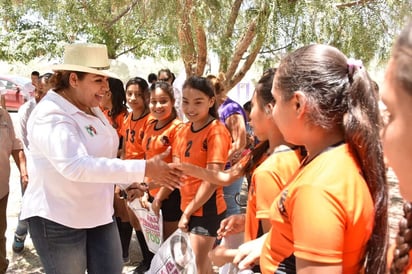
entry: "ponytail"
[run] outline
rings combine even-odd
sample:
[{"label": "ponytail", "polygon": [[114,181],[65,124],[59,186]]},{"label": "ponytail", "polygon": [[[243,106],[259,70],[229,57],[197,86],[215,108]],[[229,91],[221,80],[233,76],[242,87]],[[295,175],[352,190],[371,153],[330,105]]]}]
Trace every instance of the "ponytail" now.
[{"label": "ponytail", "polygon": [[390,274],[399,274],[404,273],[406,268],[410,262],[409,253],[410,249],[411,251],[412,243],[412,204],[408,202],[404,202],[403,210],[404,214],[403,218],[399,221],[399,230],[398,234],[396,238],[396,246],[394,250],[392,263],[390,269]]},{"label": "ponytail", "polygon": [[386,175],[386,170],[383,157],[382,146],[379,133],[382,124],[378,104],[378,95],[375,86],[365,70],[359,65],[354,67],[348,64],[348,71],[349,85],[346,96],[348,107],[347,112],[343,120],[343,124],[345,135],[345,139],[353,153],[357,158],[362,170],[375,206],[375,220],[372,234],[367,244],[365,256],[365,273],[384,273],[386,268],[386,259],[388,228],[388,214],[387,210],[388,198]]}]

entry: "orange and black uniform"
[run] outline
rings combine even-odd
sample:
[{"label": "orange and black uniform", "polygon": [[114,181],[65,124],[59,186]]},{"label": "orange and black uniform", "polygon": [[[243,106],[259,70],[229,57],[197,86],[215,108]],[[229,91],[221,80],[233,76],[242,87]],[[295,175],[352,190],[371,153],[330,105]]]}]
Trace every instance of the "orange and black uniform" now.
[{"label": "orange and black uniform", "polygon": [[260,230],[260,219],[269,219],[270,208],[273,202],[282,189],[284,188],[291,177],[298,168],[300,164],[301,156],[300,149],[283,149],[283,150],[275,152],[265,159],[253,172],[249,189],[245,223],[245,231],[244,238],[245,242],[253,240],[261,236]]},{"label": "orange and black uniform", "polygon": [[122,127],[125,117],[128,114],[124,112],[123,112],[117,115],[114,119],[115,122],[113,124],[112,119],[112,117],[108,114],[110,114],[110,110],[108,109],[103,109],[101,108],[102,111],[105,116],[111,124],[116,130],[118,134],[119,137],[121,137],[122,133]]},{"label": "orange and black uniform", "polygon": [[[231,137],[224,124],[217,120],[213,120],[198,131],[192,130],[192,123],[187,123],[179,132],[179,136],[173,146],[173,155],[178,158],[183,163],[190,163],[201,167],[206,168],[207,164],[212,163],[223,164],[227,162],[227,158],[231,143]],[[226,205],[223,196],[223,187],[218,186],[208,201],[201,207],[192,214],[192,216],[204,217],[206,219],[210,216],[215,216],[223,213],[226,209]],[[180,190],[181,194],[181,210],[184,211],[187,206],[195,196],[198,189],[203,180],[192,177],[187,177],[183,185]]]},{"label": "orange and black uniform", "polygon": [[308,163],[301,166],[292,179],[290,183],[275,200],[271,208],[270,216],[272,227],[263,246],[260,262],[260,267],[263,274],[274,273],[295,273],[295,257],[314,262],[329,264],[342,264],[342,273],[358,273],[363,256],[374,225],[374,204],[361,170],[347,144],[340,144],[326,150]]},{"label": "orange and black uniform", "polygon": [[[145,155],[145,159],[149,159],[165,151],[168,147],[172,145],[176,139],[177,133],[184,124],[178,119],[174,119],[162,127],[157,129],[158,120],[153,120],[149,121],[143,135],[142,145]],[[180,204],[180,194],[178,189],[176,189],[169,195],[168,199],[163,200],[162,207],[163,219],[166,221],[178,221],[180,218],[182,213],[179,208]],[[154,188],[149,191],[152,198],[156,195],[160,188]],[[162,159],[166,162],[171,163],[172,161],[172,153]],[[149,183],[150,178],[146,178]]]},{"label": "orange and black uniform", "polygon": [[124,119],[121,131],[121,135],[123,136],[125,145],[124,150],[124,159],[144,159],[144,151],[142,147],[142,142],[144,135],[144,130],[148,124],[153,118],[149,113],[143,116],[138,118],[137,120],[133,120],[133,115],[131,111]]}]

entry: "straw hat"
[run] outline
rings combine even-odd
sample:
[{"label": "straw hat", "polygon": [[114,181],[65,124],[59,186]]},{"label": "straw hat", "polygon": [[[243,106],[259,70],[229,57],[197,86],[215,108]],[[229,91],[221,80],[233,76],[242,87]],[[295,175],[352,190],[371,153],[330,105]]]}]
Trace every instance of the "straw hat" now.
[{"label": "straw hat", "polygon": [[62,70],[67,71],[72,71],[83,72],[100,75],[108,77],[114,77],[113,73],[108,71],[110,67],[110,61],[108,57],[108,54],[106,45],[100,44],[94,44],[76,43],[65,46],[64,59],[63,64],[56,65],[52,67],[52,71],[58,71]]}]

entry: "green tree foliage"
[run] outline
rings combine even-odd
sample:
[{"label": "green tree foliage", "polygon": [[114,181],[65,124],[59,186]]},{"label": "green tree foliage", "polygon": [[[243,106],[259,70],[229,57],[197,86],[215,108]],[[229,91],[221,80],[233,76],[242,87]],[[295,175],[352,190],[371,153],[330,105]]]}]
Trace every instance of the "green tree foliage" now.
[{"label": "green tree foliage", "polygon": [[208,72],[209,53],[214,52],[219,58],[219,70],[224,73],[228,90],[240,81],[254,62],[258,61],[266,67],[274,66],[282,54],[299,46],[310,43],[326,43],[336,46],[348,55],[361,59],[366,63],[372,59],[385,60],[395,36],[412,10],[409,1],[388,0],[207,0],[50,0],[0,0],[1,21],[0,46],[0,59],[8,61],[27,61],[39,56],[52,57],[61,56],[63,44],[80,41],[104,43],[108,46],[109,56],[114,59],[123,54],[137,57],[144,56],[162,57],[171,60],[182,59],[187,75],[202,75]]}]

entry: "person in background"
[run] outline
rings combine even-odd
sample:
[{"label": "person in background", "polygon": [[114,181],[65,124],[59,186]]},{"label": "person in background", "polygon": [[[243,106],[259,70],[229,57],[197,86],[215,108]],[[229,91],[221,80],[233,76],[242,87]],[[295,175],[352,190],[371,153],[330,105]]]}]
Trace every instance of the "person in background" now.
[{"label": "person in background", "polygon": [[149,85],[154,84],[157,82],[157,75],[154,73],[150,73],[148,76],[148,81]]},{"label": "person in background", "polygon": [[410,174],[412,146],[410,139],[412,136],[412,129],[410,125],[412,114],[412,23],[411,20],[404,28],[397,39],[393,47],[390,59],[386,70],[382,92],[382,100],[386,107],[386,124],[382,134],[384,152],[390,167],[392,167],[399,181],[400,192],[405,200],[404,209],[404,216],[399,223],[399,229],[394,250],[390,250],[389,256],[393,257],[390,261],[390,274],[412,273],[412,263],[411,259],[412,251],[412,238],[410,237],[412,226],[412,186],[410,182]]},{"label": "person in background", "polygon": [[[100,107],[107,118],[120,137],[121,137],[121,130],[125,117],[128,113],[126,102],[126,98],[125,91],[123,83],[120,79],[114,78],[109,78],[109,90],[106,92],[100,105]],[[122,140],[119,141],[122,142]]]},{"label": "person in background", "polygon": [[[117,156],[119,157],[122,153],[123,137],[121,133],[123,122],[128,112],[126,101],[125,89],[121,80],[114,78],[109,78],[108,82],[109,84],[109,89],[105,94],[99,105],[104,114],[112,126],[116,131],[119,137],[119,144]],[[116,185],[114,199],[115,217],[119,232],[122,246],[122,256],[125,264],[130,261],[129,254],[129,248],[132,231],[132,227],[130,223],[124,198],[121,194],[122,190]]]},{"label": "person in background", "polygon": [[167,153],[148,160],[124,160],[116,158],[119,141],[118,136],[101,111],[99,105],[109,87],[108,82],[109,75],[106,69],[110,67],[106,45],[97,44],[70,44],[65,47],[63,64],[53,66],[54,73],[50,80],[53,87],[38,104],[30,116],[27,127],[29,144],[28,168],[30,181],[23,197],[21,219],[27,219],[32,240],[46,273],[86,273],[107,273],[120,274],[123,267],[121,252],[121,245],[117,228],[113,218],[114,184],[122,186],[130,197],[140,196],[144,190],[139,183],[147,176],[153,177],[159,184],[173,188],[180,187],[180,172],[171,169],[162,159]]},{"label": "person in background", "polygon": [[5,86],[1,80],[0,83],[0,105],[3,109],[7,109],[6,108],[5,96],[7,92]]},{"label": "person in background", "polygon": [[37,87],[38,82],[40,77],[40,73],[37,71],[32,71],[31,74],[31,84],[35,87]]},{"label": "person in background", "polygon": [[6,273],[9,261],[6,257],[6,237],[5,235],[7,227],[7,217],[6,215],[9,190],[10,168],[10,156],[12,156],[17,167],[19,169],[21,181],[23,184],[27,184],[28,180],[28,174],[26,168],[26,160],[22,142],[16,137],[11,118],[6,109],[0,107],[0,185],[0,258],[0,273]]},{"label": "person in background", "polygon": [[[149,104],[149,90],[148,83],[142,77],[133,77],[126,84],[126,100],[128,105],[132,111],[127,115],[122,125],[123,147],[123,151],[122,159],[144,159],[145,155],[145,152],[142,146],[142,141],[144,137],[144,131],[151,120]],[[154,255],[149,249],[146,242],[138,220],[134,213],[127,205],[124,199],[123,203],[119,203],[115,211],[116,211],[117,216],[121,217],[121,224],[123,232],[121,234],[122,243],[124,248],[129,245],[131,238],[132,230],[129,226],[131,225],[135,230],[136,236],[142,252],[143,259],[135,269],[134,272],[136,274],[143,273],[150,267],[150,263]],[[140,183],[144,183],[143,179]]]},{"label": "person in background", "polygon": [[274,121],[287,142],[304,146],[307,151],[307,157],[303,160],[299,169],[272,204],[270,218],[272,227],[266,235],[256,240],[243,244],[234,261],[240,269],[248,268],[258,261],[263,274],[279,272],[292,273],[385,273],[388,229],[388,196],[386,178],[386,171],[379,134],[381,121],[377,95],[372,81],[360,61],[347,58],[340,50],[328,45],[313,44],[299,48],[283,58],[277,70],[273,84],[272,93],[276,103],[273,109]]},{"label": "person in background", "polygon": [[[173,163],[189,163],[212,170],[223,170],[231,143],[230,135],[224,124],[220,122],[216,108],[216,101],[213,88],[208,80],[203,77],[192,76],[185,81],[183,87],[183,110],[189,122],[185,124],[179,132],[176,141],[173,146]],[[212,266],[208,254],[215,242],[220,221],[224,218],[226,207],[221,186],[217,186],[211,182],[188,176],[184,181],[184,185],[180,188],[181,198],[181,209],[183,213],[178,224],[179,228],[189,233],[190,240],[196,259],[197,273],[201,274],[212,273]]]},{"label": "person in background", "polygon": [[18,111],[19,123],[16,129],[16,134],[18,138],[22,141],[25,149],[28,150],[27,127],[27,122],[31,114],[35,107],[51,88],[50,79],[53,73],[46,73],[40,76],[37,84],[37,88],[35,89],[33,98],[28,101],[21,106]]},{"label": "person in background", "polygon": [[[211,75],[207,76],[207,78],[213,85],[216,96],[220,121],[223,122],[231,134],[232,142],[228,157],[228,161],[224,169],[228,169],[240,159],[246,147],[247,142],[246,137],[247,139],[246,126],[247,118],[242,106],[227,96],[223,84],[224,76],[221,72],[218,77]],[[241,177],[230,185],[225,187],[224,188],[224,195],[227,206],[227,216],[241,213],[240,206],[237,201],[236,198],[240,192],[242,185],[244,181],[244,177]]]},{"label": "person in background", "polygon": [[[27,154],[29,149],[29,143],[27,137],[27,122],[29,117],[31,113],[35,107],[46,94],[51,87],[50,80],[52,73],[46,73],[40,76],[39,81],[38,79],[37,87],[34,92],[34,98],[33,98],[26,102],[19,108],[18,113],[19,122],[16,128],[16,135],[18,139],[22,141],[25,153]],[[19,218],[12,246],[12,250],[16,253],[21,253],[24,249],[24,244],[27,234],[28,226],[27,221],[23,220]],[[21,180],[21,191],[23,196],[25,190],[27,186],[28,181],[24,180]]]},{"label": "person in background", "polygon": [[254,134],[253,129],[250,124],[250,114],[252,106],[251,105],[251,101],[247,101],[247,102],[243,104],[243,108],[245,112],[246,116],[246,125],[247,141],[246,148],[249,149],[253,149],[253,148],[258,142],[258,140]]},{"label": "person in background", "polygon": [[182,91],[177,88],[173,86],[173,81],[174,83],[175,78],[174,74],[168,69],[169,68],[159,69],[157,77],[158,81],[163,81],[167,82],[174,87],[173,88],[173,89],[175,101],[175,108],[177,112],[178,118],[183,121],[184,121],[184,115],[182,109]]}]

